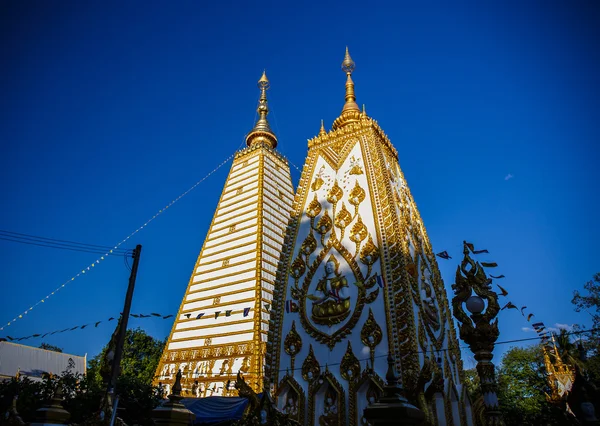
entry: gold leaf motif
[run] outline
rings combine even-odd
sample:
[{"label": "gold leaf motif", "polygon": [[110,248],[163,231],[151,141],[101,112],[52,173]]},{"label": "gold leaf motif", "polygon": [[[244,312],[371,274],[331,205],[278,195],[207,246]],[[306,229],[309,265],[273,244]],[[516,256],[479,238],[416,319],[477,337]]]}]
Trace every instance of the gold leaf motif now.
[{"label": "gold leaf motif", "polygon": [[332,221],[328,213],[328,211],[325,211],[325,212],[322,216],[317,223],[317,232],[318,232],[323,235],[329,232],[331,229],[333,225]]},{"label": "gold leaf motif", "polygon": [[312,233],[311,232],[303,242],[301,246],[300,251],[306,256],[307,256],[314,252],[316,248],[317,244],[317,242]]},{"label": "gold leaf motif", "polygon": [[357,206],[365,199],[365,192],[363,188],[359,185],[358,180],[357,180],[354,187],[351,191],[349,195],[349,201],[352,205]]},{"label": "gold leaf motif", "polygon": [[365,297],[365,303],[369,304],[375,301],[379,293],[379,288],[377,288]]},{"label": "gold leaf motif", "polygon": [[364,345],[369,347],[372,351],[381,341],[383,337],[381,327],[377,323],[373,315],[371,308],[369,308],[369,314],[367,319],[361,330],[361,340]]},{"label": "gold leaf motif", "polygon": [[343,195],[343,191],[338,184],[336,179],[335,183],[334,184],[328,193],[327,197],[327,201],[332,204],[336,204],[342,197]]},{"label": "gold leaf motif", "polygon": [[297,280],[303,275],[306,269],[306,267],[305,263],[302,258],[299,256],[292,262],[290,274]]},{"label": "gold leaf motif", "polygon": [[322,208],[319,202],[318,202],[316,194],[315,194],[314,198],[309,204],[306,211],[307,216],[313,219],[320,213]]},{"label": "gold leaf motif", "polygon": [[340,373],[343,378],[348,381],[352,381],[360,375],[361,368],[358,360],[354,354],[352,350],[351,343],[348,339],[348,346],[340,364]]},{"label": "gold leaf motif", "polygon": [[321,188],[324,182],[324,180],[319,176],[317,176],[311,185],[311,189],[314,191],[316,191]]},{"label": "gold leaf motif", "polygon": [[336,216],[335,221],[335,226],[339,228],[344,228],[349,225],[352,220],[352,216],[346,208],[344,204],[345,203],[342,203],[342,207]]},{"label": "gold leaf motif", "polygon": [[285,352],[289,355],[293,357],[299,353],[302,347],[302,341],[300,336],[297,332],[295,326],[295,321],[292,321],[292,324],[290,332],[287,335],[284,341],[284,346]]},{"label": "gold leaf motif", "polygon": [[367,237],[368,233],[367,229],[359,215],[356,222],[353,226],[350,233],[350,240],[357,244],[364,240]]},{"label": "gold leaf motif", "polygon": [[367,265],[371,266],[377,261],[379,257],[379,253],[377,248],[373,242],[370,235],[367,242],[360,252],[360,258],[361,262]]},{"label": "gold leaf motif", "polygon": [[320,365],[315,356],[313,351],[312,344],[309,348],[309,353],[303,363],[301,370],[302,376],[306,381],[311,382],[317,378],[320,374]]}]

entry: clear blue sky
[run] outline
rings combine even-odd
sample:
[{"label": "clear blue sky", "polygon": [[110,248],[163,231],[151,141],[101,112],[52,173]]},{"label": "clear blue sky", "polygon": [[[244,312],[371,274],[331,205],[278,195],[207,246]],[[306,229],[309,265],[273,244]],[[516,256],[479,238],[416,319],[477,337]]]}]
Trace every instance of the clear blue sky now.
[{"label": "clear blue sky", "polygon": [[[599,271],[598,244],[600,109],[600,16],[598,2],[573,1],[437,3],[405,2],[308,3],[296,2],[145,2],[5,1],[0,6],[0,229],[98,244],[114,245],[239,148],[254,121],[260,73],[266,68],[270,81],[270,121],[279,138],[281,152],[301,168],[306,154],[306,140],[317,134],[321,117],[329,128],[343,106],[344,76],[339,67],[347,44],[357,65],[354,75],[358,104],[366,103],[368,114],[377,119],[398,150],[400,161],[436,251],[447,250],[455,259],[438,261],[449,291],[464,238],[492,252],[484,259],[499,262],[512,303],[525,306],[547,325],[588,322],[586,315],[574,313],[570,300],[573,292]],[[132,312],[176,313],[229,169],[229,163],[142,231],[127,246],[144,245]],[[117,257],[75,281],[0,334],[22,336],[98,321],[120,313],[129,272]],[[96,256],[0,241],[1,323],[6,323],[94,260]],[[96,329],[59,334],[45,340],[72,353],[95,355],[108,340],[114,326],[101,325]],[[519,312],[513,310],[500,313],[501,340],[531,337]],[[162,339],[168,334],[172,321],[148,319],[129,322]]]}]

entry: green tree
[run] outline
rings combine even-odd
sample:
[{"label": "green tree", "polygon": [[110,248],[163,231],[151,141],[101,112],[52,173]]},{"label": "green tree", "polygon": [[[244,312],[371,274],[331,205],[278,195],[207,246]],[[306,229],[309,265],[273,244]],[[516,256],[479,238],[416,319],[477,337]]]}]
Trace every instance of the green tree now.
[{"label": "green tree", "polygon": [[[138,328],[136,329],[128,329],[126,333],[121,364],[121,371],[120,376],[129,379],[135,379],[144,384],[150,386],[164,348],[165,341],[158,340],[147,334],[144,330]],[[99,383],[103,383],[100,374],[100,364],[108,349],[108,345],[106,345],[101,352],[88,362],[88,375]]]},{"label": "green tree", "polygon": [[63,352],[63,349],[57,346],[53,345],[44,342],[40,344],[39,348],[41,349],[58,352],[61,353]]},{"label": "green tree", "polygon": [[498,373],[500,407],[506,424],[534,425],[559,424],[565,424],[560,411],[556,411],[547,401],[545,396],[550,390],[546,379],[543,353],[539,345],[525,348],[514,347],[504,354]]}]

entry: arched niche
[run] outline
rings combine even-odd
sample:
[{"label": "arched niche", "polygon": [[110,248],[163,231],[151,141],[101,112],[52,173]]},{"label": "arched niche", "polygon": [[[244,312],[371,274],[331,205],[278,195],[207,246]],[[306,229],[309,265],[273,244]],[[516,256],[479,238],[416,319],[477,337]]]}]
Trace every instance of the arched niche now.
[{"label": "arched niche", "polygon": [[363,417],[363,412],[365,408],[378,400],[383,394],[384,382],[376,373],[364,371],[361,376],[356,379],[350,386],[349,403],[349,412],[350,417],[349,426],[364,426],[368,424]]},{"label": "arched niche", "polygon": [[309,426],[337,426],[347,424],[346,419],[346,409],[345,392],[342,386],[334,376],[327,370],[309,385],[309,397],[308,410]]},{"label": "arched niche", "polygon": [[291,419],[298,421],[303,426],[305,419],[304,415],[306,407],[306,400],[304,391],[300,385],[292,376],[286,375],[279,383],[276,395],[276,405],[279,410],[285,414],[289,415]]}]

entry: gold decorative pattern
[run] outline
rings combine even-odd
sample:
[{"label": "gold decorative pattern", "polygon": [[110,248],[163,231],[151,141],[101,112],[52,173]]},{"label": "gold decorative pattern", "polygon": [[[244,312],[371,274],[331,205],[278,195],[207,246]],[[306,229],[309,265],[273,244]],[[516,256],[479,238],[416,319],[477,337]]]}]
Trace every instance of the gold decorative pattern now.
[{"label": "gold decorative pattern", "polygon": [[300,425],[304,425],[305,417],[305,410],[306,398],[305,393],[302,387],[293,377],[288,374],[286,374],[278,385],[278,389],[275,395],[278,398],[287,385],[288,389],[288,392],[292,391],[297,400],[290,401],[289,394],[286,396],[286,400],[281,410],[283,413],[288,415],[292,419],[297,421]]},{"label": "gold decorative pattern", "polygon": [[302,365],[301,372],[302,376],[306,381],[311,382],[318,378],[320,374],[320,365],[315,356],[312,345],[310,345],[309,349],[309,353],[304,361]]},{"label": "gold decorative pattern", "polygon": [[302,341],[300,336],[297,332],[295,326],[295,321],[292,321],[291,329],[284,341],[284,348],[286,352],[291,358],[291,363],[290,370],[294,372],[294,361],[295,357],[300,351],[302,347]]},{"label": "gold decorative pattern", "polygon": [[[327,370],[317,378],[320,380],[314,380],[309,386],[309,392],[308,413],[309,417],[308,422],[308,426],[314,426],[317,424],[320,426],[336,426],[345,424],[346,408],[344,388],[337,380],[331,372]],[[315,406],[316,404],[315,397],[324,397],[320,391],[325,386],[324,398],[331,397],[335,399],[336,409],[329,412],[331,413],[315,413]],[[315,418],[318,414],[320,418],[315,424]]]},{"label": "gold decorative pattern", "polygon": [[358,378],[360,374],[361,370],[359,361],[353,353],[351,343],[349,339],[347,349],[344,355],[340,364],[340,373],[343,378],[348,381],[352,381]]},{"label": "gold decorative pattern", "polygon": [[371,365],[374,365],[374,355],[376,346],[381,342],[383,336],[381,328],[377,323],[370,307],[368,317],[363,326],[360,334],[362,343],[370,349],[371,357]]}]

